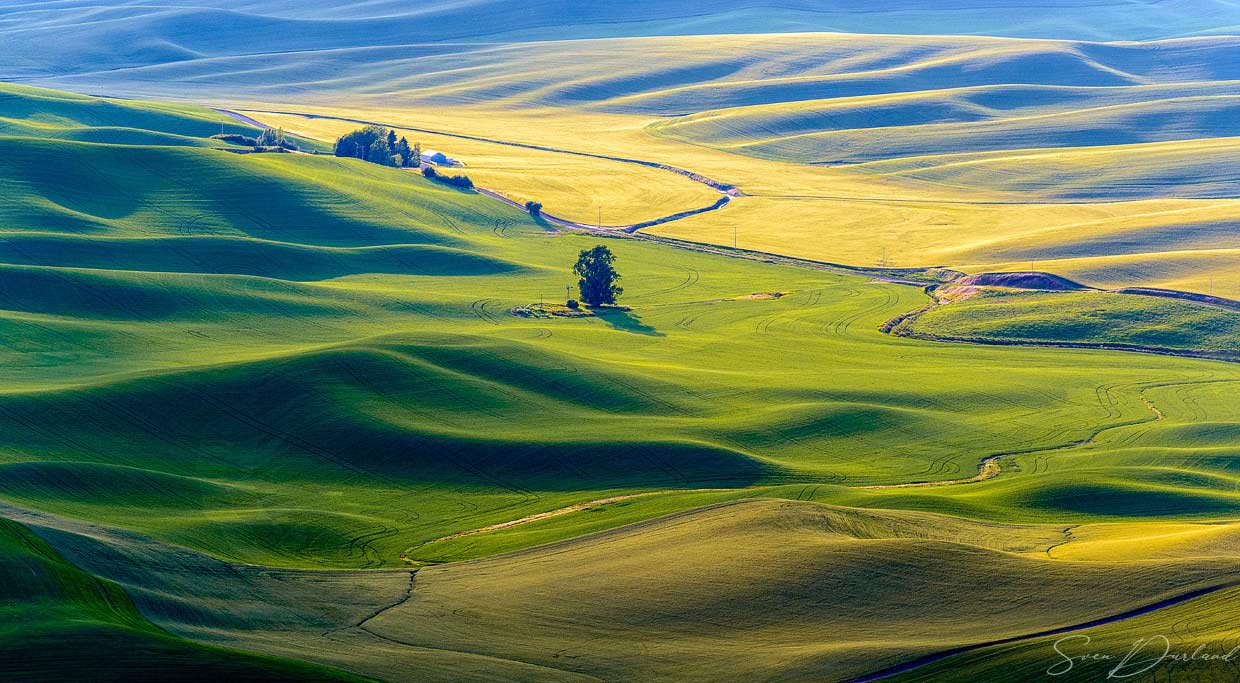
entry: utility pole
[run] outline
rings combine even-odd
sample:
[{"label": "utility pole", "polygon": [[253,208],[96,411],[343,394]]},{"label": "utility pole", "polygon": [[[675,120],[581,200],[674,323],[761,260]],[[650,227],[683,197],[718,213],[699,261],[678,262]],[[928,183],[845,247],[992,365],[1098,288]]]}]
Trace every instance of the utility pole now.
[{"label": "utility pole", "polygon": [[734,242],[733,246],[735,250],[737,247],[737,227],[734,223],[733,229],[734,237]]},{"label": "utility pole", "polygon": [[601,229],[601,204],[598,208],[598,217],[597,221],[596,226],[600,231]]},{"label": "utility pole", "polygon": [[566,302],[570,300],[571,300],[571,285],[566,285]]}]

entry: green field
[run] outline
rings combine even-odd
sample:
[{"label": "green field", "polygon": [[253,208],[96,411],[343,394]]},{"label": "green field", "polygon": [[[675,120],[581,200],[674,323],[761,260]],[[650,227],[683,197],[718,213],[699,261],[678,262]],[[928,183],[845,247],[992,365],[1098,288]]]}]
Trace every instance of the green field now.
[{"label": "green field", "polygon": [[[0,630],[0,672],[24,679],[165,679],[173,661],[200,679],[450,681],[845,681],[935,653],[1015,638],[918,668],[892,681],[1026,680],[1057,661],[1047,633],[1168,603],[1167,608],[1088,629],[1105,648],[1166,627],[1183,647],[1235,638],[1225,616],[1236,608],[1240,365],[1205,359],[1104,350],[936,341],[882,332],[883,323],[932,303],[922,286],[849,268],[810,268],[682,248],[654,240],[560,230],[490,197],[356,160],[309,154],[243,154],[209,135],[251,129],[209,109],[0,86],[0,515],[0,572],[9,578],[11,627]],[[1087,291],[988,294],[934,308],[909,323],[924,335],[981,341],[1160,346],[1176,351],[1235,352],[1235,311],[1175,299]],[[626,307],[583,317],[522,317],[514,307],[562,300],[577,253],[603,242],[617,255]],[[564,116],[619,122],[609,155],[640,134],[658,155],[696,148],[683,167],[710,160],[768,187],[842,173],[811,167],[672,142],[608,113]],[[518,165],[480,165],[482,173],[531,187],[532,151]],[[1219,663],[1185,672],[1223,682],[1233,670]],[[577,170],[601,183],[611,161],[592,159]],[[667,171],[645,169],[626,175],[639,188]],[[840,181],[861,188],[877,171],[863,170]],[[1082,666],[1064,681],[1096,680],[1098,669]],[[778,237],[786,226],[772,218],[753,219]],[[289,129],[329,139],[334,127]],[[1019,226],[1001,239],[1036,241]],[[87,661],[120,650],[104,670]],[[538,129],[516,116],[515,134]]]},{"label": "green field", "polygon": [[954,339],[1001,343],[1108,345],[1156,352],[1215,353],[1225,358],[1240,351],[1240,317],[1235,308],[1152,296],[1095,291],[1071,292],[1028,292],[996,290],[933,308],[902,325],[897,331],[903,334],[938,339]]},{"label": "green field", "polygon": [[123,589],[115,583],[92,576],[66,561],[46,542],[18,523],[0,519],[0,574],[4,579],[4,613],[6,625],[0,633],[0,656],[6,676],[22,680],[57,681],[80,681],[86,676],[95,681],[167,681],[170,670],[178,671],[176,680],[298,681],[335,682],[367,680],[315,666],[198,644],[174,636],[144,618]]}]

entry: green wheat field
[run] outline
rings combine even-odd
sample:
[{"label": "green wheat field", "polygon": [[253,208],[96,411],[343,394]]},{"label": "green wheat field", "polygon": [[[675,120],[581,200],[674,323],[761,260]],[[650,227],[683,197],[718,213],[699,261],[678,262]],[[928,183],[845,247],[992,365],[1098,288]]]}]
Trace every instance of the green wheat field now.
[{"label": "green wheat field", "polygon": [[[1036,6],[1011,0],[448,1],[182,0],[0,0],[0,679],[17,682],[318,681],[601,683],[1240,681],[1240,258],[1240,6],[1224,0],[1049,0]],[[574,264],[598,245],[613,253],[623,292],[612,306],[582,304]],[[375,147],[338,156],[337,139],[367,126],[383,128]]]}]

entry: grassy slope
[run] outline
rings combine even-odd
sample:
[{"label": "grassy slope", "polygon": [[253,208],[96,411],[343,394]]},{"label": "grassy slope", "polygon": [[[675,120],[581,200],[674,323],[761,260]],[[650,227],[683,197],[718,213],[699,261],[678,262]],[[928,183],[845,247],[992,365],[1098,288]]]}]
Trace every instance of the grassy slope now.
[{"label": "grassy slope", "polygon": [[[44,515],[35,516],[35,531],[67,556],[105,577],[115,577],[161,625],[176,633],[234,647],[295,656],[392,680],[457,681],[718,680],[721,657],[745,680],[841,679],[918,654],[970,642],[1063,625],[1237,580],[1233,524],[1026,525],[970,522],[931,514],[868,511],[770,499],[718,505],[520,553],[419,571],[411,581],[406,572],[351,572],[250,571],[132,535]],[[1206,599],[1210,613],[1221,615],[1227,603]],[[26,520],[35,514],[7,507],[6,513]]]},{"label": "grassy slope", "polygon": [[200,645],[174,636],[151,623],[140,614],[126,593],[115,583],[92,576],[66,561],[51,546],[22,526],[7,519],[0,519],[0,575],[3,579],[4,627],[0,629],[0,669],[6,678],[17,680],[59,681],[220,681],[360,681],[364,679],[320,667]]},{"label": "grassy slope", "polygon": [[[1129,680],[1145,683],[1182,679],[1212,683],[1235,681],[1238,671],[1233,657],[1227,657],[1240,641],[1231,615],[1240,592],[1232,588],[1127,621],[1088,629],[1066,636],[1049,636],[1012,645],[996,646],[948,658],[918,671],[885,679],[895,683],[922,683],[971,679],[978,676],[998,682],[1025,681],[1043,676],[1050,670],[1057,671],[1057,681],[1095,681],[1106,677],[1113,671]],[[1075,658],[1070,669],[1066,664],[1066,657]]]},{"label": "grassy slope", "polygon": [[[499,680],[527,682],[560,681],[578,683],[591,678],[516,661],[470,654],[468,642],[461,642],[456,649],[415,648],[375,636],[366,629],[375,616],[413,597],[416,582],[408,570],[374,571],[300,571],[236,565],[124,531],[0,504],[5,515],[19,520],[76,565],[125,589],[141,612],[167,632],[215,646],[312,661],[382,680],[450,681],[480,683]],[[305,674],[301,680],[317,680]]]},{"label": "grassy slope", "polygon": [[[1230,617],[1237,596],[1234,587],[1128,620],[1062,635],[1043,637],[1017,643],[990,647],[953,657],[889,680],[904,682],[973,680],[1024,681],[1043,676],[1057,664],[1059,680],[1092,681],[1103,677],[1132,653],[1121,670],[1130,680],[1151,681],[1187,679],[1214,682],[1235,680],[1236,672],[1234,658],[1224,657],[1238,644],[1237,635]],[[1147,523],[1088,525],[1065,528],[1062,540],[1046,549],[1046,556],[1059,560],[1095,562],[1115,567],[1128,563],[1166,561],[1173,558],[1202,562],[1237,556],[1234,524],[1161,524]],[[1070,669],[1064,669],[1064,655],[1080,657],[1094,655],[1096,659],[1078,659]],[[1001,633],[990,630],[985,639],[1001,637]],[[1232,580],[1221,580],[1213,585],[1230,585]]]},{"label": "grassy slope", "polygon": [[[882,336],[878,323],[921,302],[916,290],[831,274],[730,261],[638,243],[615,242],[634,312],[589,320],[528,320],[507,315],[511,306],[557,296],[575,252],[597,239],[549,235],[518,211],[396,171],[345,160],[286,155],[245,157],[198,149],[12,140],[5,156],[7,265],[0,269],[0,291],[9,292],[3,324],[11,340],[4,372],[5,495],[27,504],[120,523],[230,558],[277,564],[351,566],[391,563],[407,547],[453,533],[624,491],[752,485],[784,481],[879,483],[961,477],[986,453],[1060,444],[1106,425],[1148,417],[1137,393],[1154,381],[1190,381],[1201,373],[1195,363],[1111,355],[941,347]],[[143,492],[127,506],[98,501],[90,482],[104,477],[109,490]],[[775,290],[794,292],[778,301],[731,300],[738,295]],[[546,525],[570,535],[580,514]],[[978,389],[976,377],[1006,376],[1004,384]],[[455,551],[438,546],[425,559],[450,559]],[[975,510],[1003,509],[1006,492]],[[641,503],[647,517],[675,506]],[[1098,384],[1124,386],[1103,400]],[[904,381],[910,371],[925,379],[919,388]],[[1082,362],[1099,368],[1093,376],[1076,371]]]},{"label": "grassy slope", "polygon": [[[437,562],[487,556],[743,497],[798,498],[875,511],[756,501],[691,513],[693,529],[667,519],[545,549],[420,572],[413,599],[354,629],[332,632],[400,600],[405,573],[366,573],[378,583],[348,598],[349,573],[276,575],[280,586],[324,590],[332,620],[297,612],[288,593],[261,620],[242,602],[269,573],[226,569],[209,558],[151,561],[169,550],[104,551],[122,541],[101,536],[100,545],[49,535],[81,567],[122,581],[144,610],[174,632],[223,645],[311,659],[370,675],[517,680],[709,676],[726,646],[753,677],[856,673],[916,653],[1091,617],[1232,575],[1228,553],[1147,560],[1133,552],[1155,529],[1236,516],[1234,365],[1111,353],[933,344],[881,335],[878,324],[925,301],[917,289],[840,275],[714,257],[614,239],[631,311],[594,319],[523,319],[506,313],[512,306],[558,296],[573,257],[600,238],[550,234],[519,211],[397,171],[346,160],[287,155],[240,156],[194,147],[132,146],[10,137],[3,159],[3,391],[0,395],[0,497],[19,505],[128,528],[228,559],[290,567],[390,567],[412,545],[414,559]],[[991,575],[973,619],[943,619],[942,602],[891,605],[933,638],[883,631],[872,607],[895,592],[856,593],[877,572],[904,580]],[[1101,564],[1094,556],[1045,558],[1067,524],[1127,523],[1105,551],[1126,561]],[[656,493],[500,531],[421,545],[445,535],[633,491]],[[867,490],[856,485],[969,477],[984,455],[1014,451],[1000,478],[968,486]],[[1046,601],[983,619],[1028,593],[1031,580],[1050,587]],[[697,591],[704,566],[731,591],[721,603]],[[855,634],[837,646],[805,644],[804,630]],[[977,580],[959,582],[950,603],[967,607],[979,592]],[[792,293],[775,300],[736,298],[770,290]],[[662,557],[683,567],[675,573],[641,558]],[[288,619],[307,626],[295,637],[279,630]],[[826,579],[841,588],[812,604]],[[715,624],[742,618],[749,635]],[[655,581],[675,588],[660,599],[648,589]],[[898,511],[952,513],[978,522]]]},{"label": "grassy slope", "polygon": [[122,100],[106,99],[13,84],[0,84],[0,137],[32,137],[118,144],[229,147],[224,142],[204,140],[210,135],[222,133],[256,134],[256,130],[220,114],[197,107],[160,102],[131,102]]},{"label": "grassy slope", "polygon": [[[1234,560],[1169,560],[1145,563],[1091,564],[1047,559],[1044,548],[1062,538],[1061,528],[1012,528],[903,513],[867,513],[809,504],[766,500],[712,508],[523,553],[419,572],[415,600],[380,615],[368,628],[384,636],[419,646],[446,647],[467,639],[473,651],[594,674],[606,680],[719,680],[719,644],[726,641],[729,675],[738,680],[841,680],[913,655],[967,642],[1084,621],[1084,615],[1119,611],[1198,586],[1234,579]],[[435,614],[436,630],[418,628]]]},{"label": "grassy slope", "polygon": [[1183,301],[1101,292],[1068,292],[1064,293],[1010,293],[979,297],[936,308],[918,317],[909,330],[938,337],[957,337],[986,339],[998,342],[1029,342],[1112,343],[1163,349],[1240,352],[1240,318],[1235,311]]}]

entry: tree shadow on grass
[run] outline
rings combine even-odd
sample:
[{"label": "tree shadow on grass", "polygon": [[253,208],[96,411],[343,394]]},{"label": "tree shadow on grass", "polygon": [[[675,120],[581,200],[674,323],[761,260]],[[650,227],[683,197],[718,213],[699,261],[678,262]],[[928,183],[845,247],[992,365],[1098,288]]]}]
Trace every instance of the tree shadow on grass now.
[{"label": "tree shadow on grass", "polygon": [[614,328],[620,330],[641,335],[661,337],[666,336],[653,327],[642,323],[639,317],[632,314],[631,312],[616,308],[602,308],[593,310],[596,316]]}]

